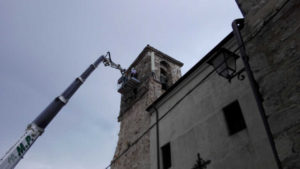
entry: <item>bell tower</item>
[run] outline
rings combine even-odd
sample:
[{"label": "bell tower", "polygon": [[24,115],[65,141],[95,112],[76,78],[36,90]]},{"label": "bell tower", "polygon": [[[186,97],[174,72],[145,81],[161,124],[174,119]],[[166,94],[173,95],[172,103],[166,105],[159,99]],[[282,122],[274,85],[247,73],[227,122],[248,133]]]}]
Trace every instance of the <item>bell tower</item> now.
[{"label": "bell tower", "polygon": [[[150,126],[150,116],[145,109],[162,94],[170,88],[181,76],[181,68],[183,64],[179,61],[148,45],[147,45],[130,66],[127,70],[124,76],[121,77],[118,82],[119,88],[118,92],[122,94],[121,99],[120,113],[119,114],[118,120],[120,124],[119,138],[114,157],[112,161],[113,165],[110,167],[113,169],[150,169],[150,147],[149,132],[147,132]],[[132,70],[136,70],[136,73],[132,74]]]}]

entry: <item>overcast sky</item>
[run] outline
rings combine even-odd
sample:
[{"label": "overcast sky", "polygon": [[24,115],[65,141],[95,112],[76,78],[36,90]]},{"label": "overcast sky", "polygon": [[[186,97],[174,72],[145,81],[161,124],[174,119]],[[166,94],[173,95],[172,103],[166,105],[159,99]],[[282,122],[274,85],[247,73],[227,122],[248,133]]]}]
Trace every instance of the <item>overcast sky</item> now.
[{"label": "overcast sky", "polygon": [[[35,117],[100,55],[110,51],[115,62],[119,63],[125,68],[129,66],[147,44],[148,44],[184,63],[182,70],[184,74],[231,31],[231,23],[234,19],[242,17],[234,0],[154,0],[148,1],[138,0],[8,0],[0,0],[0,151],[1,157],[19,138],[23,134],[26,127]],[[101,65],[89,78],[47,128],[45,132],[32,147],[18,165],[16,169],[103,169],[110,163],[117,143],[119,128],[117,118],[119,111],[120,95],[117,91],[116,82],[120,75],[118,71]]]}]

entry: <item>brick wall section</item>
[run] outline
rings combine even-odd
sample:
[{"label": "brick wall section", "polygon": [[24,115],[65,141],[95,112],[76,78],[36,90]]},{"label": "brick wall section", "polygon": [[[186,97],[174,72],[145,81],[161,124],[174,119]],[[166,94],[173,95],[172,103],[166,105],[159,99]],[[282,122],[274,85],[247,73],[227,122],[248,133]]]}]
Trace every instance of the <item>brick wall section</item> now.
[{"label": "brick wall section", "polygon": [[245,16],[245,27],[242,32],[245,38],[247,53],[250,59],[250,63],[264,100],[263,104],[266,111],[278,153],[284,169],[293,169],[300,168],[300,51],[300,0],[251,0],[247,1],[241,0],[236,0]]},{"label": "brick wall section", "polygon": [[129,93],[122,95],[121,100],[120,114],[118,119],[120,123],[119,139],[118,142],[113,160],[120,156],[127,148],[128,150],[126,153],[113,163],[111,167],[113,169],[150,169],[150,146],[149,133],[142,137],[137,143],[133,145],[133,144],[150,126],[150,115],[145,109],[151,104],[165,91],[161,89],[161,85],[159,79],[160,72],[159,65],[161,61],[166,61],[170,66],[170,73],[172,76],[172,82],[175,83],[181,76],[180,66],[166,60],[162,54],[155,49],[155,67],[156,67],[154,77],[151,71],[151,57],[152,47],[147,46],[138,58],[138,62],[134,62],[130,67],[135,67],[138,74],[138,79],[142,82],[137,88],[137,94]]}]

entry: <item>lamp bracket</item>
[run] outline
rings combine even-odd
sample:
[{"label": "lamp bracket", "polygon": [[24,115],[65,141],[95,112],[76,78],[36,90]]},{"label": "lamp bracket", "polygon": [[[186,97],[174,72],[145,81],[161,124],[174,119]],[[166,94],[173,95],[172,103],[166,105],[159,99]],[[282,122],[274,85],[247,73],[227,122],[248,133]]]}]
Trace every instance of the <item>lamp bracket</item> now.
[{"label": "lamp bracket", "polygon": [[238,72],[237,72],[232,75],[232,76],[228,79],[230,83],[232,81],[230,80],[236,76],[237,76],[237,79],[241,81],[245,79],[245,75],[241,74],[245,71],[245,68],[240,69]]}]

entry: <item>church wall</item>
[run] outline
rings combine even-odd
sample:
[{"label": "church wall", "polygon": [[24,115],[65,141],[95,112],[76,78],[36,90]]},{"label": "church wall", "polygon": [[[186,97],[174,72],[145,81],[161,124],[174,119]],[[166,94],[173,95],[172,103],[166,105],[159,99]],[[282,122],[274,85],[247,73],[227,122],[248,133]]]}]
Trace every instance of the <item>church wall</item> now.
[{"label": "church wall", "polygon": [[[243,82],[234,78],[231,83],[219,76],[213,73],[204,81],[198,85],[201,80],[213,70],[208,64],[203,64],[166,95],[156,104],[161,118],[165,113],[169,112],[160,122],[159,127],[160,147],[171,141],[172,169],[192,168],[196,161],[198,152],[204,160],[212,160],[208,168],[228,168],[232,169],[239,168],[268,168],[272,169],[276,167],[273,155],[262,123],[246,78]],[[300,109],[299,105],[300,95],[300,63],[299,58],[300,30],[300,19],[299,0],[236,0],[244,15],[246,22],[242,32],[246,47],[246,51],[249,57],[249,61],[263,98],[263,103],[279,156],[284,169],[300,168]],[[158,98],[163,92],[157,78],[150,78],[147,82],[148,86],[145,100],[141,99],[136,102],[143,107],[136,106],[135,110],[129,109],[124,116],[134,115],[121,122],[120,139],[118,145],[125,145],[127,140],[134,138],[131,133],[140,126],[131,122],[137,119],[137,110],[146,114],[145,108]],[[154,127],[144,142],[129,151],[128,160],[138,160],[138,155],[131,156],[132,152],[145,147],[150,147],[139,157],[147,159],[137,167],[136,163],[124,160],[120,163],[129,163],[119,168],[144,168],[145,165],[153,169],[157,169],[156,134]],[[245,120],[247,128],[232,136],[228,135],[222,108],[235,99],[239,101]],[[155,123],[155,112],[152,112],[150,121],[150,115],[144,117],[148,117],[145,127]],[[233,37],[225,46],[232,51],[237,47]],[[160,72],[157,68],[154,76],[159,76]],[[142,156],[150,153],[150,157]],[[155,63],[161,62],[156,58]],[[239,61],[239,68],[243,67]]]},{"label": "church wall", "polygon": [[[129,71],[133,66],[137,71],[137,77],[140,82],[136,89],[135,93],[131,91],[123,93],[121,99],[120,115],[118,119],[120,125],[119,138],[111,168],[114,169],[150,169],[150,149],[149,132],[145,133],[150,126],[150,115],[145,109],[164,92],[161,88],[160,81],[153,77],[159,76],[159,71],[153,74],[151,70],[151,53],[154,52],[155,62],[166,61],[170,67],[170,73],[174,79],[179,79],[181,75],[180,72],[180,66],[169,61],[155,49],[150,46],[146,46],[142,52],[128,69]],[[179,70],[179,74],[173,74],[171,70]],[[157,70],[159,70],[159,64],[156,64]]]},{"label": "church wall", "polygon": [[[160,118],[168,113],[159,123],[159,137],[160,147],[170,142],[171,148],[172,165],[171,169],[192,168],[197,159],[197,153],[199,153],[203,159],[212,161],[208,168],[226,168],[230,169],[251,168],[263,169],[268,168],[276,168],[275,162],[267,138],[264,128],[254,101],[254,98],[250,90],[247,79],[240,81],[234,78],[230,84],[226,79],[219,76],[214,72],[203,81],[207,75],[214,70],[205,63],[169,93],[157,106]],[[222,108],[237,99],[239,102],[246,122],[247,128],[231,136],[229,136],[222,110]],[[151,130],[150,140],[151,144],[150,150],[151,158],[151,168],[156,169],[156,130]],[[155,123],[155,112],[153,112],[151,118],[151,123]],[[238,67],[242,67],[239,61]]]},{"label": "church wall", "polygon": [[281,162],[284,168],[289,169],[300,168],[300,108],[299,104],[300,96],[300,49],[300,0],[256,0],[251,3],[242,0],[238,0],[242,11],[246,11],[245,14],[246,25],[242,33],[247,41],[246,45],[246,49],[250,59],[250,63],[259,86],[263,99],[263,103],[271,129],[279,156]]},{"label": "church wall", "polygon": [[118,144],[115,153],[114,159],[123,153],[126,149],[130,147],[129,151],[128,151],[112,165],[112,169],[149,169],[150,165],[149,160],[149,134],[146,134],[136,145],[132,146],[133,142],[146,131],[149,125],[150,121],[149,114],[145,111],[145,107],[147,107],[149,98],[147,93],[148,91],[148,81],[151,76],[149,63],[150,59],[149,57],[143,57],[138,64],[134,66],[138,74],[138,78],[141,82],[137,89],[137,94],[133,94],[133,92],[122,95],[121,102],[120,115],[118,120],[120,121],[120,127]]}]

